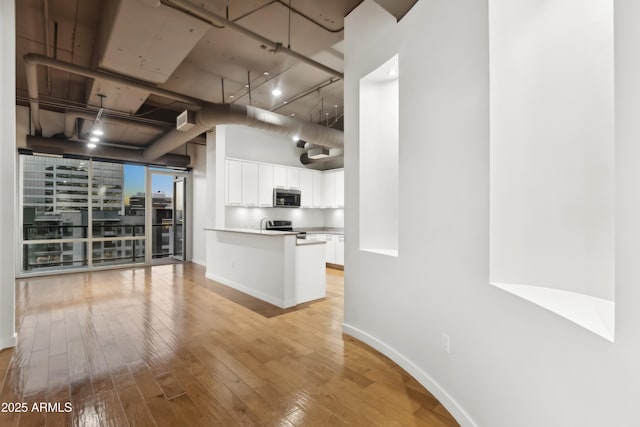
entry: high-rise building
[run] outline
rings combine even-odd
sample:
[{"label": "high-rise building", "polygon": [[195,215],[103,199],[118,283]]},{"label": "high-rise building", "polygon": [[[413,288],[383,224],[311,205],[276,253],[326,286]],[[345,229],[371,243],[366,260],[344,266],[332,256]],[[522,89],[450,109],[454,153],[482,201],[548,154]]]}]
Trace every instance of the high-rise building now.
[{"label": "high-rise building", "polygon": [[[23,252],[23,267],[25,271],[40,268],[87,265],[87,249],[85,242],[60,242],[61,239],[80,239],[88,237],[88,222],[89,188],[91,188],[93,237],[117,237],[127,233],[124,227],[137,227],[127,221],[122,221],[124,213],[124,165],[116,163],[92,162],[91,185],[89,187],[89,162],[75,159],[45,157],[39,156],[23,156],[23,240],[53,240],[58,242],[37,243],[25,245]],[[131,256],[131,242],[113,242],[97,241],[92,244],[93,263],[100,263]]]}]

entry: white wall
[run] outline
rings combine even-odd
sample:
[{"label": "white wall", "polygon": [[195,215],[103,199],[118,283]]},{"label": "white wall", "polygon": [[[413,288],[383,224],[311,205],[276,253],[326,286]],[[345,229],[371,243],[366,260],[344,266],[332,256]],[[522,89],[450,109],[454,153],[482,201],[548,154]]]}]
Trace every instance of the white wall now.
[{"label": "white wall", "polygon": [[16,137],[15,76],[15,6],[13,1],[0,2],[0,26],[1,30],[0,45],[0,176],[0,199],[6,202],[4,209],[0,210],[0,272],[0,349],[15,346],[15,257],[16,207],[17,203],[13,203],[16,199],[16,165],[17,155],[13,142]]},{"label": "white wall", "polygon": [[490,24],[491,115],[491,283],[525,284],[566,290],[613,300],[614,171],[613,0],[565,0],[550,2],[535,0],[490,0]]},{"label": "white wall", "polygon": [[322,209],[323,217],[323,226],[327,227],[344,228],[344,209],[340,208],[340,209]]},{"label": "white wall", "polygon": [[318,227],[323,226],[324,220],[323,210],[317,209],[287,208],[257,208],[235,207],[226,207],[226,226],[234,228],[253,228],[258,229],[261,219],[266,216],[273,220],[288,220],[292,221],[294,227]]},{"label": "white wall", "polygon": [[206,241],[204,229],[207,225],[207,214],[209,211],[209,202],[206,196],[207,190],[207,184],[206,179],[207,175],[206,158],[206,147],[201,145],[188,144],[188,154],[191,158],[191,162],[192,172],[191,176],[192,182],[192,248],[192,261],[202,265],[206,264]]},{"label": "white wall", "polygon": [[[425,384],[452,412],[462,424],[497,427],[560,426],[640,426],[640,415],[635,408],[640,391],[640,309],[640,263],[637,259],[640,252],[640,166],[640,119],[640,59],[638,55],[640,3],[633,0],[617,0],[615,9],[616,171],[616,284],[616,341],[610,342],[542,308],[488,285],[489,275],[489,65],[487,1],[463,0],[452,2],[421,0],[398,24],[371,0],[367,0],[346,18],[345,41],[345,117],[358,118],[358,80],[394,54],[400,53],[400,234],[398,258],[358,251],[358,121],[346,120],[345,135],[346,213],[345,325],[344,330],[383,351]],[[442,331],[448,333],[452,342],[450,355],[441,350]]]}]

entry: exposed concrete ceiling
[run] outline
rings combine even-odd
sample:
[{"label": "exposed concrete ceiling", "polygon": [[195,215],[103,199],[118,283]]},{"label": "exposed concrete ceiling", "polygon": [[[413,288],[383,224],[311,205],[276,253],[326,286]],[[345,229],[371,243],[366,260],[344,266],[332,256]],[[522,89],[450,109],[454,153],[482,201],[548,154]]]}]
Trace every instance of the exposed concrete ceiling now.
[{"label": "exposed concrete ceiling", "polygon": [[[27,105],[27,86],[22,58],[25,53],[39,53],[78,65],[128,76],[176,92],[209,102],[249,104],[303,120],[326,124],[342,123],[343,99],[343,81],[324,71],[279,52],[273,52],[254,39],[229,28],[207,22],[182,10],[169,0],[27,0],[16,1],[17,15],[17,102]],[[344,17],[362,0],[200,0],[193,3],[335,70],[342,71],[344,62],[342,47]],[[104,94],[105,115],[127,115],[155,121],[174,121],[176,113],[186,108],[184,104],[134,89],[57,70],[40,67],[38,81],[40,99],[47,108],[62,111],[73,109],[95,111],[100,105],[98,94]],[[108,128],[110,140],[139,146],[145,144],[144,135],[149,135],[148,144],[158,135],[154,132],[119,129],[114,125]],[[390,5],[395,16],[403,15],[417,0],[394,0]],[[275,98],[270,91],[277,85],[283,94]]]}]

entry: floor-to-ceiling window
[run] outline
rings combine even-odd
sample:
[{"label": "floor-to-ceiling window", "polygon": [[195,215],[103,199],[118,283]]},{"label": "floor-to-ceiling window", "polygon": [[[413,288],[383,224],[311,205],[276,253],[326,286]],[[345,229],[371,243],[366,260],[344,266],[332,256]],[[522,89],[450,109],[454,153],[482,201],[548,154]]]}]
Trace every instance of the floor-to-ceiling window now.
[{"label": "floor-to-ceiling window", "polygon": [[[20,259],[20,270],[23,274],[43,273],[119,265],[149,263],[153,257],[169,257],[181,259],[183,252],[183,231],[184,185],[177,192],[175,181],[179,180],[183,183],[188,174],[153,168],[138,165],[33,155],[21,155],[22,229]],[[146,188],[153,175],[162,189]],[[181,198],[176,205],[174,193]]]}]

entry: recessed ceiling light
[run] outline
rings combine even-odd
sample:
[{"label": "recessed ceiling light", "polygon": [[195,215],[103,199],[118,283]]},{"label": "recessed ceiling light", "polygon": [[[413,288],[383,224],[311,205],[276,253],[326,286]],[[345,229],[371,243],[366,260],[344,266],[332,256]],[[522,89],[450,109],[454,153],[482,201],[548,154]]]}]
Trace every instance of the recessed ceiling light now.
[{"label": "recessed ceiling light", "polygon": [[396,71],[395,69],[391,69],[388,73],[389,76],[395,76],[397,72]]},{"label": "recessed ceiling light", "polygon": [[337,103],[336,105],[334,105],[335,108],[339,108],[338,107]]},{"label": "recessed ceiling light", "polygon": [[293,136],[292,138],[294,142],[300,141],[298,140],[300,139],[299,136],[295,135],[297,136]]},{"label": "recessed ceiling light", "polygon": [[271,74],[267,71],[264,71],[263,74],[265,76],[267,76]]},{"label": "recessed ceiling light", "polygon": [[328,112],[324,114],[327,116],[330,114]]},{"label": "recessed ceiling light", "polygon": [[233,99],[234,97],[234,95],[230,95],[230,99]]},{"label": "recessed ceiling light", "polygon": [[244,86],[245,88],[249,88],[249,84],[245,84]]},{"label": "recessed ceiling light", "polygon": [[91,133],[94,135],[101,136],[104,134],[104,133],[102,129],[98,127],[99,128],[94,128]]},{"label": "recessed ceiling light", "polygon": [[87,144],[87,147],[91,149],[96,147],[96,144],[91,142]]},{"label": "recessed ceiling light", "polygon": [[283,104],[287,104],[289,102],[287,101],[283,101]]},{"label": "recessed ceiling light", "polygon": [[101,140],[97,137],[95,136],[91,136],[93,137],[90,137],[90,141],[94,143],[98,142]]},{"label": "recessed ceiling light", "polygon": [[274,88],[272,91],[272,93],[274,96],[278,96],[282,95],[282,91],[278,88]]},{"label": "recessed ceiling light", "polygon": [[291,117],[295,117],[296,114],[295,113],[291,113],[290,115]]}]

